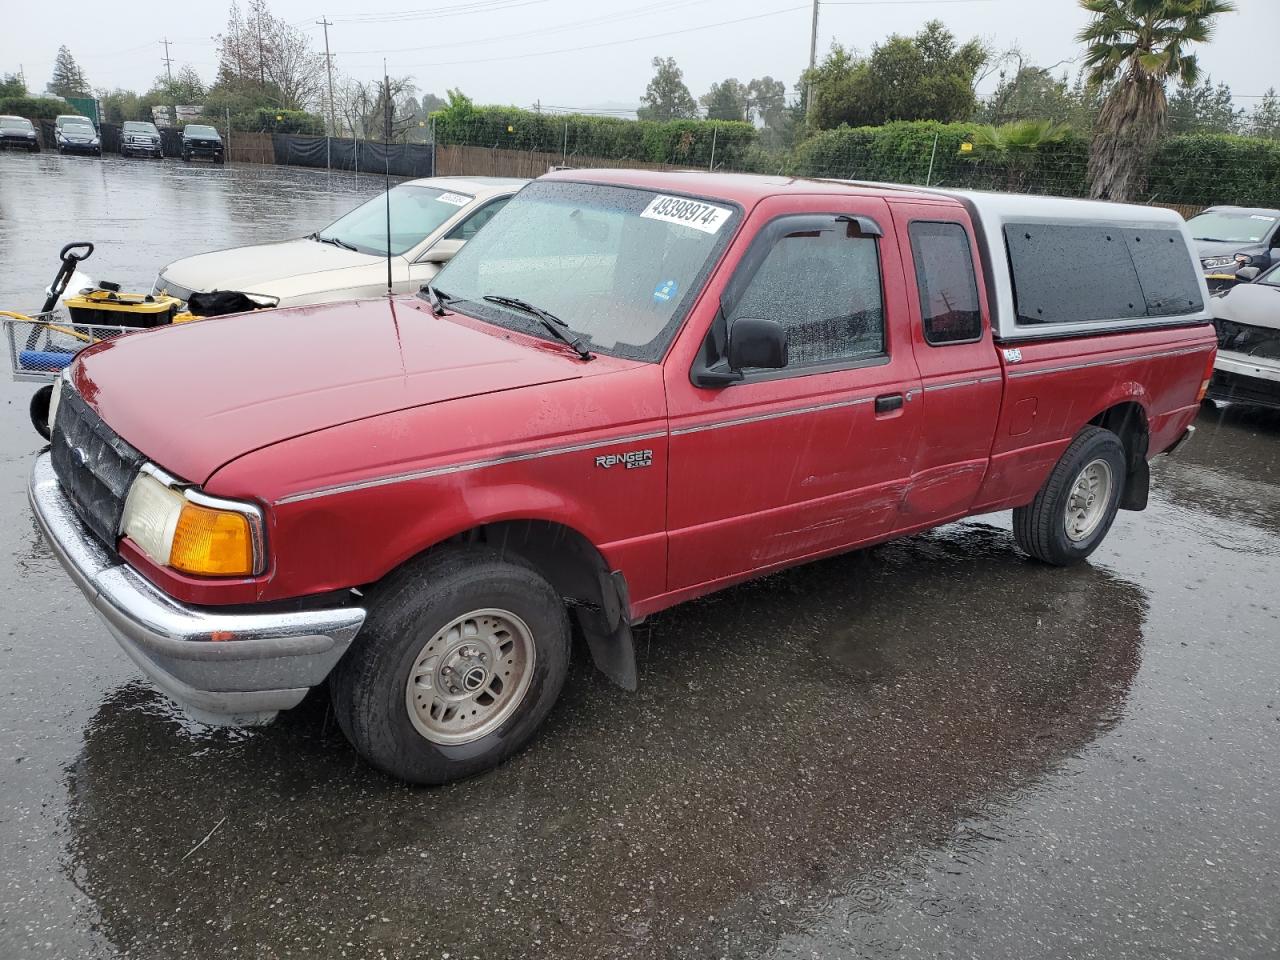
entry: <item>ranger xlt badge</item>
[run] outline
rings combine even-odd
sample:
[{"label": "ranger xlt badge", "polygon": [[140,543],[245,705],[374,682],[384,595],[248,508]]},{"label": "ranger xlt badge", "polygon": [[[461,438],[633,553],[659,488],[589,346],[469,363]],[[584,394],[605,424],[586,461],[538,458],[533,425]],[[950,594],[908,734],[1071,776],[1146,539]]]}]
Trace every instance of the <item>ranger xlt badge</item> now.
[{"label": "ranger xlt badge", "polygon": [[632,469],[648,467],[652,465],[652,449],[645,449],[616,454],[602,455],[595,458],[595,463],[597,467],[608,469],[618,465],[624,465],[626,469]]}]

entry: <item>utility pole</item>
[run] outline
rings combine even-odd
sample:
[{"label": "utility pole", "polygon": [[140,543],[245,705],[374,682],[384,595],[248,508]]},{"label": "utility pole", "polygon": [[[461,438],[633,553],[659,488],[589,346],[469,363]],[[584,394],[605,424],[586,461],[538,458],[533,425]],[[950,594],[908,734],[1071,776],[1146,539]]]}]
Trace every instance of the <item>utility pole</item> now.
[{"label": "utility pole", "polygon": [[[813,0],[809,70],[813,71],[816,66],[816,55],[818,31],[818,24],[820,0]],[[806,84],[805,98],[806,118],[810,117],[813,107],[812,78]]]},{"label": "utility pole", "polygon": [[330,121],[330,136],[335,136],[337,132],[333,85],[332,64],[328,35],[328,26],[334,25],[324,16],[316,23],[324,27],[325,51],[328,79],[328,93]]},{"label": "utility pole", "polygon": [[265,87],[265,58],[262,34],[261,11],[259,10],[256,15],[255,19],[259,58],[260,87]]},{"label": "utility pole", "polygon": [[172,60],[169,54],[169,47],[170,41],[168,41],[166,36],[161,42],[165,49],[165,55],[162,59],[166,66],[166,74],[169,84],[172,84],[171,64]]}]

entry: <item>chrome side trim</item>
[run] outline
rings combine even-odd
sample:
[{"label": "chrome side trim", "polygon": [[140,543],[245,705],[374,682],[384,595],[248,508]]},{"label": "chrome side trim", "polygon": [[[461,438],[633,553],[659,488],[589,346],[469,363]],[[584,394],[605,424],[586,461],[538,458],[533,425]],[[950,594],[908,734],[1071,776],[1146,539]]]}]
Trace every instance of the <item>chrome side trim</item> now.
[{"label": "chrome side trim", "polygon": [[923,389],[925,393],[945,390],[958,387],[971,386],[994,382],[1000,382],[1004,378],[1000,375],[988,376],[926,385]]},{"label": "chrome side trim", "polygon": [[367,480],[328,486],[286,496],[274,501],[275,506],[280,506],[322,497],[417,480],[458,473],[511,463],[522,462],[621,444],[661,438],[667,436],[666,430],[611,438],[598,441],[549,448],[532,452],[463,462]]},{"label": "chrome side trim", "polygon": [[846,401],[839,401],[749,416],[679,428],[671,431],[671,436],[679,436],[712,430],[766,421],[809,413],[820,412],[833,409],[847,408],[873,402],[874,397],[868,396]]},{"label": "chrome side trim", "polygon": [[1202,345],[1194,347],[1085,362],[1045,368],[1011,371],[1007,374],[1011,379],[1111,365],[1116,365],[1136,361],[1203,353],[1207,353],[1207,346]]}]

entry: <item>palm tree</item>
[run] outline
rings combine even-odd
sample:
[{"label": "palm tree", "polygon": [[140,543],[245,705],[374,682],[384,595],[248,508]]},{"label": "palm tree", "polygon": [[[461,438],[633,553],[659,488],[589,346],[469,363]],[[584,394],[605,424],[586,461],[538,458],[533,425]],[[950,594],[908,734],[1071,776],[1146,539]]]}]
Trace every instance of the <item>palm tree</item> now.
[{"label": "palm tree", "polygon": [[1089,45],[1085,59],[1090,85],[1106,88],[1106,96],[1094,130],[1089,167],[1092,197],[1127,201],[1139,195],[1145,186],[1148,166],[1167,115],[1166,84],[1174,78],[1184,85],[1193,85],[1199,77],[1199,63],[1189,47],[1209,41],[1216,16],[1235,10],[1233,0],[1080,0],[1081,6],[1095,17],[1078,35],[1078,40]]},{"label": "palm tree", "polygon": [[1049,120],[1024,120],[1010,122],[999,126],[983,125],[976,128],[968,141],[961,146],[961,156],[967,159],[979,160],[990,159],[1002,164],[1005,169],[1005,191],[1022,193],[1028,189],[1030,176],[1036,166],[1036,155],[1042,148],[1062,143],[1072,138],[1072,131],[1068,125]]}]

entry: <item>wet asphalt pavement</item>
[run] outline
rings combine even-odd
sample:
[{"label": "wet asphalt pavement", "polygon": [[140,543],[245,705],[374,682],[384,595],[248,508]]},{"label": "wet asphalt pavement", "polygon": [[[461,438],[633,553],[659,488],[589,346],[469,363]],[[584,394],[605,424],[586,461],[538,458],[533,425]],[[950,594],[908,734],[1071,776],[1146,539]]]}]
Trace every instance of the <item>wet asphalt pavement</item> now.
[{"label": "wet asphalt pavement", "polygon": [[[1017,554],[1002,514],[782,574],[661,614],[639,630],[641,691],[628,695],[606,684],[579,655],[561,703],[533,747],[493,773],[442,789],[408,789],[365,768],[330,719],[323,695],[255,732],[212,731],[187,722],[146,686],[52,558],[28,515],[24,483],[39,441],[26,420],[31,386],[1,381],[0,396],[0,959],[59,957],[748,957],[1257,958],[1280,956],[1280,415],[1230,409],[1202,414],[1196,439],[1173,460],[1156,462],[1151,509],[1122,515],[1091,563],[1068,571],[1045,568]],[[148,286],[163,261],[209,247],[310,232],[379,185],[304,171],[0,155],[0,306],[34,307],[68,239],[96,241],[93,275]]]}]

